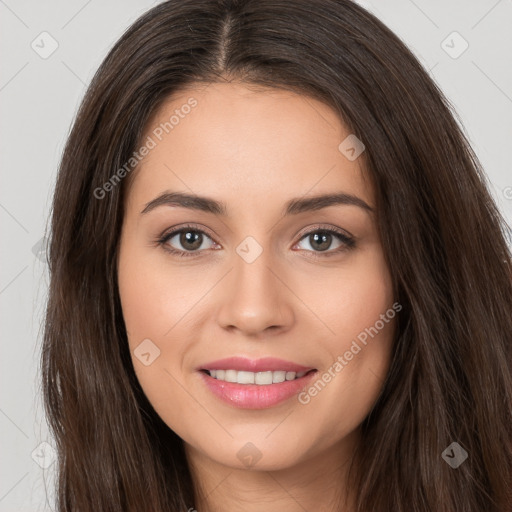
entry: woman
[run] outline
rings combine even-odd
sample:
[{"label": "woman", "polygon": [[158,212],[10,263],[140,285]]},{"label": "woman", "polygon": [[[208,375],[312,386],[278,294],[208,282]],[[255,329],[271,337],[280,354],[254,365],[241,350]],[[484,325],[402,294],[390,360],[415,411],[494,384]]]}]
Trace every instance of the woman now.
[{"label": "woman", "polygon": [[371,14],[349,1],[175,0],[158,5],[133,24],[109,53],[87,91],[64,152],[55,191],[50,249],[51,278],[42,363],[45,407],[59,450],[58,510],[179,511],[256,510],[397,511],[511,511],[510,484],[512,480],[511,256],[505,240],[507,227],[487,190],[481,167],[454,118],[447,101],[405,45]]}]

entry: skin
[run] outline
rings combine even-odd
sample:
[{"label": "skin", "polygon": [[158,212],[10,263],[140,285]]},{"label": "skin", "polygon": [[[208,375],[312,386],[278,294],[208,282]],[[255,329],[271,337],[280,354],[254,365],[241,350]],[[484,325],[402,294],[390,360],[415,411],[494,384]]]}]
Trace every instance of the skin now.
[{"label": "skin", "polygon": [[[336,205],[283,218],[282,209],[289,199],[341,191],[358,196],[375,209],[373,188],[363,175],[362,157],[350,162],[337,148],[350,133],[332,109],[309,97],[275,89],[259,89],[238,83],[218,83],[182,90],[165,103],[147,125],[146,136],[192,96],[198,103],[144,158],[133,177],[126,200],[118,264],[119,290],[134,368],[144,392],[161,418],[183,439],[188,460],[198,490],[194,507],[200,511],[268,511],[339,510],[338,499],[347,499],[346,511],[352,510],[354,495],[344,483],[349,462],[359,437],[359,426],[377,399],[389,366],[395,320],[389,321],[308,404],[300,404],[296,397],[266,410],[241,409],[222,402],[207,389],[195,368],[213,360],[237,355],[252,358],[274,356],[325,372],[349,349],[356,336],[376,322],[393,304],[391,279],[378,234],[375,214],[353,205]],[[227,217],[166,204],[141,215],[147,203],[166,191],[178,191],[211,197],[226,204]],[[156,240],[167,230],[192,222],[207,233],[191,258],[170,255]],[[326,251],[320,251],[306,232],[313,231],[337,226],[356,239],[356,248],[334,253],[343,243],[334,236]],[[247,236],[252,236],[264,251],[249,265],[235,250]],[[146,367],[133,352],[145,338],[159,348],[161,354]],[[250,468],[236,454],[250,441],[261,458]],[[190,245],[183,246],[178,233],[166,245],[185,252]]]}]

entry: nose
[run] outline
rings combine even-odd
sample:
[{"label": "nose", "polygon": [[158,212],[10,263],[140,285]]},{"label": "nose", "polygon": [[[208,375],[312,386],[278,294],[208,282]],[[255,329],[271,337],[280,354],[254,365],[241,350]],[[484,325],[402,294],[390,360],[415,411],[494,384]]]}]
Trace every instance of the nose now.
[{"label": "nose", "polygon": [[221,303],[218,313],[218,323],[222,328],[233,331],[237,330],[248,336],[268,335],[271,331],[276,333],[289,329],[294,321],[293,301],[294,295],[287,285],[283,269],[271,261],[267,251],[263,251],[261,255],[250,263],[236,254],[233,259],[233,268],[226,277],[220,297]]}]

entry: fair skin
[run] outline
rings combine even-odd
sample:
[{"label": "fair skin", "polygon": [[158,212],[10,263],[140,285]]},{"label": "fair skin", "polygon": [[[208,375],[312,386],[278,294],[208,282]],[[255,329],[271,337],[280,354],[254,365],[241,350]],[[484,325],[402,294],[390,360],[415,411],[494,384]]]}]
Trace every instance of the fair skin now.
[{"label": "fair skin", "polygon": [[[119,290],[133,363],[139,382],[157,413],[183,440],[193,479],[199,489],[194,506],[199,512],[353,510],[353,495],[343,483],[359,434],[359,426],[376,401],[389,366],[395,321],[390,321],[307,403],[301,403],[296,395],[275,406],[256,410],[240,408],[222,401],[205,386],[198,365],[235,355],[255,359],[271,356],[314,368],[321,377],[364,329],[372,326],[393,304],[391,279],[377,231],[374,190],[363,176],[362,157],[350,162],[337,147],[350,134],[331,108],[311,98],[276,89],[257,90],[238,83],[216,83],[180,91],[165,103],[150,122],[144,138],[192,97],[198,102],[160,142],[142,160],[127,194],[118,263]],[[168,190],[209,197],[226,205],[226,216],[164,203],[141,214],[148,203]],[[356,196],[373,208],[373,212],[352,204],[340,204],[283,216],[283,209],[288,200],[342,192]],[[164,233],[189,223],[206,233],[195,249],[176,233],[161,246],[156,241]],[[311,236],[322,229],[337,228],[357,242],[350,250],[334,235],[322,246]],[[150,365],[142,364],[133,351],[147,338],[161,353]],[[250,264],[235,249],[250,235],[263,250]],[[243,447],[259,459],[250,468],[238,454]],[[189,258],[168,253],[163,246],[192,254]],[[339,509],[339,500],[347,498],[348,506]]]}]

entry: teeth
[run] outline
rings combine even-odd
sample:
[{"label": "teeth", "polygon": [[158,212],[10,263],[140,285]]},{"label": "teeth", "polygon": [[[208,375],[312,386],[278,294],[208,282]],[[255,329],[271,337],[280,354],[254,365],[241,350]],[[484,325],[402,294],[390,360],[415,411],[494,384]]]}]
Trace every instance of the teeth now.
[{"label": "teeth", "polygon": [[254,382],[256,384],[263,385],[267,385],[272,384],[273,379],[273,375],[271,371],[266,371],[268,372],[261,372],[255,373]]},{"label": "teeth", "polygon": [[302,377],[307,373],[306,371],[300,372],[275,371],[255,372],[231,370],[209,370],[210,376],[219,380],[242,384],[247,384],[268,385],[281,382],[294,380]]},{"label": "teeth", "polygon": [[241,384],[254,384],[255,380],[255,374],[251,372],[243,371],[239,371],[238,373],[237,371],[236,382],[237,382]]},{"label": "teeth", "polygon": [[235,370],[226,370],[225,373],[225,381],[230,382],[237,382],[237,373],[239,373]]},{"label": "teeth", "polygon": [[286,373],[285,371],[274,371],[272,375],[272,382],[275,383],[280,383],[285,381]]}]

